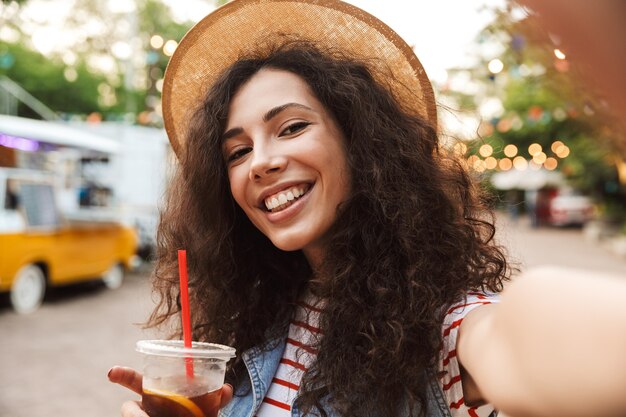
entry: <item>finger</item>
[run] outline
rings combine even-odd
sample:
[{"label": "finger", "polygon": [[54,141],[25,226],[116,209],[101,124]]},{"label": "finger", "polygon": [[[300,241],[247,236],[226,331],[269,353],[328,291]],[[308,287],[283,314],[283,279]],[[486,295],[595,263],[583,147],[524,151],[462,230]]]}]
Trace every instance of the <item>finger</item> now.
[{"label": "finger", "polygon": [[136,401],[128,401],[123,403],[121,410],[121,417],[149,417],[141,407],[140,403]]},{"label": "finger", "polygon": [[229,403],[233,396],[233,386],[229,384],[224,384],[222,388],[220,404],[219,408],[221,409],[222,408]]},{"label": "finger", "polygon": [[142,395],[142,375],[131,368],[125,367],[115,366],[109,370],[108,374],[108,378],[111,382],[119,384],[133,391],[138,394]]}]

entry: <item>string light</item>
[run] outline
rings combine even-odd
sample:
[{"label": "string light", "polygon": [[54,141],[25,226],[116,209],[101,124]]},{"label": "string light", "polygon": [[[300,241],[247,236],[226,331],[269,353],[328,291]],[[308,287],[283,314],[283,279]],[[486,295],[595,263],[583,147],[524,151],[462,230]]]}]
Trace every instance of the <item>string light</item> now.
[{"label": "string light", "polygon": [[551,149],[553,153],[558,154],[561,147],[565,146],[563,142],[559,140],[556,141],[551,144]]},{"label": "string light", "polygon": [[560,147],[557,153],[556,154],[559,158],[563,159],[567,157],[570,153],[570,149],[567,146],[563,145],[565,146]]},{"label": "string light", "polygon": [[528,165],[528,164],[527,160],[520,156],[518,156],[513,159],[513,166],[518,170],[523,171],[527,169]]},{"label": "string light", "polygon": [[533,161],[539,165],[543,164],[546,160],[547,156],[544,152],[537,152],[533,157]]},{"label": "string light", "polygon": [[511,169],[513,165],[511,159],[507,158],[502,158],[498,163],[499,168],[503,171],[507,171]]},{"label": "string light", "polygon": [[492,146],[488,144],[484,144],[479,148],[479,152],[481,156],[486,157],[484,158],[491,156],[493,152],[493,150]]},{"label": "string light", "polygon": [[492,170],[496,168],[498,164],[498,162],[494,157],[490,156],[489,157],[485,159],[484,164],[485,162],[485,166],[488,170]]},{"label": "string light", "polygon": [[529,146],[528,151],[531,156],[534,156],[539,153],[542,152],[542,147],[538,143],[534,143]]},{"label": "string light", "polygon": [[504,153],[508,158],[512,158],[516,156],[518,152],[518,147],[512,144],[510,144],[504,147]]},{"label": "string light", "polygon": [[558,160],[552,157],[548,157],[544,163],[544,166],[546,169],[551,171],[556,169],[558,165]]}]

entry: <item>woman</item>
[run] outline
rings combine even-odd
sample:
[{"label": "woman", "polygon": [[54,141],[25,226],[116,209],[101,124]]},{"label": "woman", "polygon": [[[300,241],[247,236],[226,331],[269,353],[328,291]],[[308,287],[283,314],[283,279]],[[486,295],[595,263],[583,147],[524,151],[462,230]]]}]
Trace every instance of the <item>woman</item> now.
[{"label": "woman", "polygon": [[[168,134],[180,162],[159,227],[159,248],[153,286],[162,298],[149,323],[159,326],[179,314],[175,250],[184,246],[189,253],[195,340],[223,343],[236,347],[238,354],[230,366],[222,395],[223,415],[258,417],[306,414],[353,416],[468,416],[496,414],[494,404],[520,415],[543,415],[568,410],[551,397],[534,401],[534,384],[529,384],[510,343],[510,325],[528,326],[519,317],[519,296],[539,285],[531,276],[499,306],[493,304],[511,272],[502,250],[493,242],[494,223],[462,165],[439,146],[434,102],[430,85],[412,51],[386,26],[360,10],[337,1],[238,1],[233,2],[204,19],[183,39],[168,68],[164,90],[164,113]],[[140,393],[140,374],[127,368],[113,368],[108,377]],[[125,403],[122,415],[144,415],[138,402]],[[530,338],[536,342],[543,329],[531,326]]]}]

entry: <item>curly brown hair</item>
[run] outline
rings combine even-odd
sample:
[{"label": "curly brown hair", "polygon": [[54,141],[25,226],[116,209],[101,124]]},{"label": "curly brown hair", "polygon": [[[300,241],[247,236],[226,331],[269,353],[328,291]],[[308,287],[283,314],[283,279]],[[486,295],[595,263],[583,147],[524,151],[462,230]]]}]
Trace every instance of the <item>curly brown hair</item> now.
[{"label": "curly brown hair", "polygon": [[[439,146],[437,130],[423,118],[405,111],[394,97],[370,72],[366,63],[300,40],[279,44],[268,52],[240,59],[220,77],[192,117],[180,163],[170,185],[158,232],[158,250],[153,285],[160,299],[148,325],[160,325],[179,313],[176,249],[185,248],[188,252],[194,339],[229,344],[237,349],[237,356],[230,365],[226,379],[237,387],[247,376],[240,354],[253,346],[269,347],[266,341],[285,336],[286,326],[299,296],[306,287],[325,300],[320,326],[324,336],[317,343],[318,357],[304,377],[297,405],[306,412],[317,410],[326,416],[321,404],[330,404],[343,416],[395,415],[400,404],[418,404],[410,409],[412,415],[424,415],[426,372],[435,366],[442,339],[442,323],[445,307],[462,299],[468,290],[477,289],[499,292],[511,273],[502,248],[494,242],[494,216],[461,163]],[[285,252],[278,249],[255,228],[231,197],[221,143],[231,98],[246,81],[263,68],[286,70],[301,77],[342,128],[352,183],[350,196],[341,206],[333,225],[321,269],[314,274],[301,251]]]}]

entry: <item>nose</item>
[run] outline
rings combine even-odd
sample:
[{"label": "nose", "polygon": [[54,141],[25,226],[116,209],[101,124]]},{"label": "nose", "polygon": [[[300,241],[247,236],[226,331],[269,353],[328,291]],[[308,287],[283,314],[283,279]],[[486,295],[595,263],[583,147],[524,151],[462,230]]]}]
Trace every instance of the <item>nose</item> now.
[{"label": "nose", "polygon": [[283,154],[279,152],[271,146],[257,146],[254,147],[250,168],[249,175],[250,180],[258,181],[281,172],[286,168],[289,159]]}]

